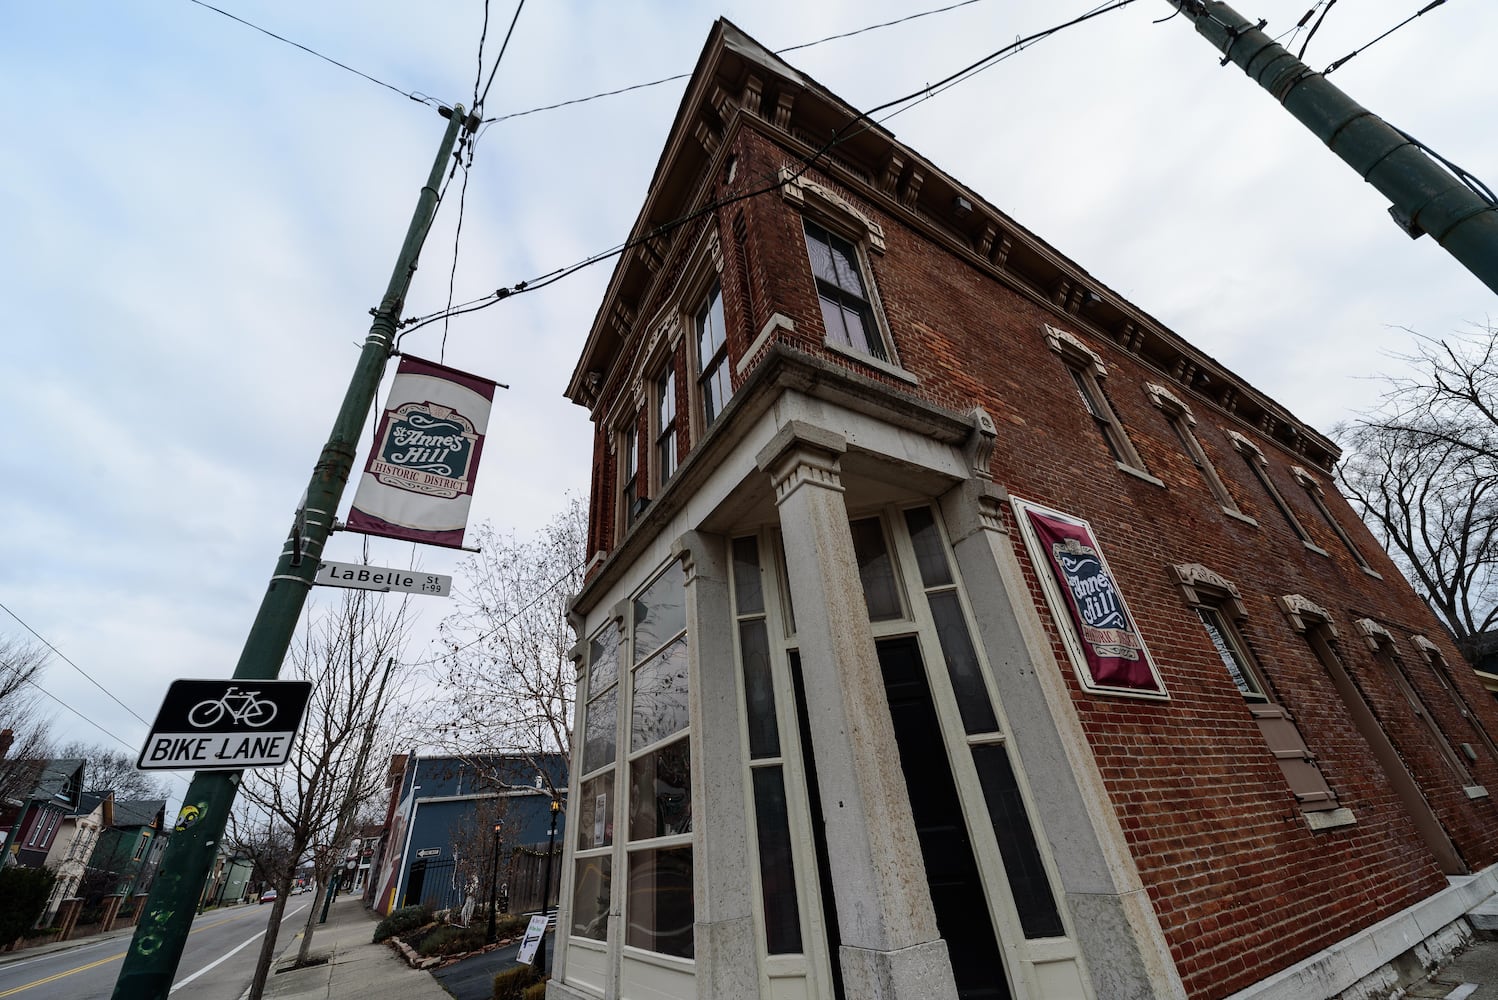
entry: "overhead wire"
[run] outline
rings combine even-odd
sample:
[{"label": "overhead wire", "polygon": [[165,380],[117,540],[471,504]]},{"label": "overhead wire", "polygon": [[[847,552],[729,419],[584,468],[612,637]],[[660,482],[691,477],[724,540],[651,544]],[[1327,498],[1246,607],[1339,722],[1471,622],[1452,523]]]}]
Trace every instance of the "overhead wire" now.
[{"label": "overhead wire", "polygon": [[188,0],[192,3],[215,12],[223,16],[318,58],[344,70],[416,102],[443,109],[448,106],[430,96],[414,91],[407,91],[324,54],[308,46],[288,38],[214,5],[203,0]]},{"label": "overhead wire", "polygon": [[[486,126],[512,119],[645,89],[688,78],[691,73],[679,73],[670,76],[521,111],[483,119]],[[813,47],[831,41],[838,40],[964,7],[982,0],[962,0],[956,3],[915,13],[893,20],[867,26],[779,49],[773,51],[778,55]]]},{"label": "overhead wire", "polygon": [[1433,0],[1431,2],[1391,28],[1341,58],[1334,61],[1322,72],[1323,77],[1329,75],[1350,60],[1373,45],[1381,41],[1433,9],[1444,4],[1447,0]]},{"label": "overhead wire", "polygon": [[1130,4],[1136,0],[1113,0],[1066,21],[1019,38],[938,81],[915,91],[856,114],[853,119],[838,128],[827,142],[806,157],[794,172],[746,192],[713,201],[676,219],[663,223],[640,235],[571,264],[468,301],[454,308],[401,321],[401,338],[415,330],[440,320],[481,310],[515,295],[538,290],[602,261],[613,258],[636,246],[667,234],[710,212],[777,190],[798,179],[835,146],[862,132],[851,131],[867,122],[880,112],[912,101],[919,103],[987,66],[1039,40]]},{"label": "overhead wire", "polygon": [[1314,36],[1319,29],[1332,8],[1335,4],[1337,0],[1328,0],[1324,8],[1302,43],[1301,48],[1296,58],[1303,61],[1306,49]]},{"label": "overhead wire", "polygon": [[149,727],[150,723],[113,694],[89,673],[65,655],[4,603],[0,601],[0,609],[4,611],[53,653],[84,677],[119,706],[143,724]]}]

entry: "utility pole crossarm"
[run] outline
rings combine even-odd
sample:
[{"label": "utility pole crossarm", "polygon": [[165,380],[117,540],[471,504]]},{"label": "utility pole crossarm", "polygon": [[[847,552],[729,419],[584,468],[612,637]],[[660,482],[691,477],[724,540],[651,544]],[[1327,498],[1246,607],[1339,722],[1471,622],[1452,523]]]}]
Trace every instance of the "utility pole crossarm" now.
[{"label": "utility pole crossarm", "polygon": [[1390,215],[1413,238],[1428,233],[1492,291],[1498,292],[1498,207],[1463,183],[1409,137],[1357,103],[1270,38],[1263,31],[1225,3],[1208,0],[1166,0],[1194,23],[1197,31],[1224,54],[1223,65],[1233,61],[1390,202]]}]

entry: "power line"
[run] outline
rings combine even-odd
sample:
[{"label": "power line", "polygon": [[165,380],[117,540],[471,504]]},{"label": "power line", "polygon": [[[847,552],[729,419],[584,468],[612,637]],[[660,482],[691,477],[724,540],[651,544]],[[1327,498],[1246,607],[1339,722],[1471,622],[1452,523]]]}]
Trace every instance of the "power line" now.
[{"label": "power line", "polygon": [[1363,51],[1397,31],[1431,10],[1444,4],[1447,0],[1433,0],[1431,2],[1398,24],[1341,58],[1331,63],[1323,72],[1323,76],[1329,75],[1341,66]]},{"label": "power line", "polygon": [[437,107],[448,107],[436,99],[418,92],[406,91],[317,51],[307,46],[285,37],[202,0],[189,0],[189,2],[213,11],[223,16],[325,61],[335,66],[419,103]]},{"label": "power line", "polygon": [[586,559],[580,560],[504,621],[465,644],[457,646],[434,658],[401,665],[405,667],[417,667],[439,663],[444,659],[480,643],[497,634],[538,603],[556,588],[568,580],[587,563]]},{"label": "power line", "polygon": [[739,202],[778,190],[799,178],[835,146],[861,133],[852,131],[880,112],[910,102],[919,103],[1035,42],[1099,16],[1128,6],[1136,0],[1114,0],[1054,26],[1019,38],[971,64],[923,88],[859,113],[835,132],[830,140],[803,160],[795,172],[752,190],[724,199],[715,200],[674,220],[664,223],[637,237],[595,254],[575,263],[466,302],[457,307],[401,321],[401,337],[430,323],[487,308],[515,295],[538,290],[595,264],[619,255],[631,248],[667,234],[706,214]]},{"label": "power line", "polygon": [[476,98],[473,110],[474,114],[478,114],[494,81],[495,76],[505,53],[524,4],[525,0],[519,0],[511,22],[501,46],[501,49],[490,72],[490,76],[484,87],[483,91]]},{"label": "power line", "polygon": [[1336,2],[1336,0],[1328,0],[1320,16],[1310,30],[1301,46],[1297,59],[1304,60],[1305,50]]},{"label": "power line", "polygon": [[[574,105],[644,89],[688,78],[691,73],[679,73],[667,77],[521,111],[485,119],[486,125]],[[828,36],[812,41],[774,50],[777,55],[812,47],[827,42],[855,36],[863,33],[954,10],[981,0],[961,0],[954,4],[919,12],[896,19]]]},{"label": "power line", "polygon": [[0,607],[24,628],[56,655],[86,678],[97,688],[132,716],[149,728],[150,723],[123,702],[86,671],[60,652],[57,648],[1,601]]}]

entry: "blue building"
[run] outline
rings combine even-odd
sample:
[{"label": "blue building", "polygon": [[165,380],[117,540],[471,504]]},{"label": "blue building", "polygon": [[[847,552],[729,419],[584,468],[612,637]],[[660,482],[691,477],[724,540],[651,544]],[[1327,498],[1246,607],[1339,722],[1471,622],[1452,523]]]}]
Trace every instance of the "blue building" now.
[{"label": "blue building", "polygon": [[[428,903],[439,909],[460,908],[468,897],[486,903],[492,886],[501,901],[509,900],[517,910],[540,907],[542,874],[551,832],[553,802],[557,802],[555,844],[559,858],[565,828],[567,765],[561,754],[528,755],[421,756],[414,754],[393,757],[390,772],[391,805],[377,868],[379,888],[373,905],[383,914],[404,905]],[[548,904],[554,905],[562,872],[558,863],[553,869]]]}]

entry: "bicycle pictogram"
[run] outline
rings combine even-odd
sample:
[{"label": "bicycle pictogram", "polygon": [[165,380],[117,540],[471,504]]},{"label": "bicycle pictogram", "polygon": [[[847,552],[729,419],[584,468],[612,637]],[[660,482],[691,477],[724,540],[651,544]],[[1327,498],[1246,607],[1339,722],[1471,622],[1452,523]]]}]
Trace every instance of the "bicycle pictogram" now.
[{"label": "bicycle pictogram", "polygon": [[231,686],[219,698],[205,700],[194,705],[187,715],[189,723],[198,728],[208,728],[225,719],[255,728],[263,727],[272,721],[277,711],[277,705],[271,700],[258,698],[259,691],[245,691]]}]

